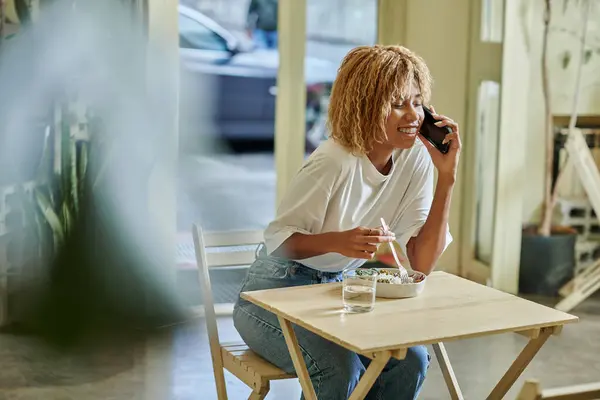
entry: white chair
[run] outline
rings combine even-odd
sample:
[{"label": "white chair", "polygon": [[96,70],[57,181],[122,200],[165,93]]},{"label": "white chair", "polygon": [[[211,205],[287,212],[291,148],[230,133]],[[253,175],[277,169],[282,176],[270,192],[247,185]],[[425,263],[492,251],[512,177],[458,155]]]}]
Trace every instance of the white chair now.
[{"label": "white chair", "polygon": [[[270,389],[270,381],[284,379],[295,378],[295,376],[287,373],[258,356],[242,342],[236,343],[221,343],[219,339],[218,330],[209,274],[209,268],[250,265],[254,261],[256,247],[262,240],[262,232],[230,232],[212,233],[204,235],[200,226],[194,225],[192,231],[200,284],[203,296],[203,302],[217,392],[218,400],[227,400],[227,395],[224,371],[225,368],[253,390],[248,400],[257,400],[264,399]],[[214,252],[206,251],[210,247],[220,248]],[[239,250],[241,245],[252,246],[248,249]]]},{"label": "white chair", "polygon": [[589,400],[600,399],[600,382],[564,387],[541,390],[539,382],[535,380],[527,380],[518,396],[517,400]]}]

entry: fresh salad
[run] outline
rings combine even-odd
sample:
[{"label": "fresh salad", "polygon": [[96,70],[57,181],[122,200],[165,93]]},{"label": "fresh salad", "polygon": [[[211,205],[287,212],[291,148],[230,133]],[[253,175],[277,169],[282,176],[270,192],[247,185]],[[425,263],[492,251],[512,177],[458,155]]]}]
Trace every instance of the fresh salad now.
[{"label": "fresh salad", "polygon": [[[388,270],[378,270],[378,274],[377,281],[378,283],[395,284],[402,284],[399,272],[392,272]],[[424,280],[424,276],[421,274],[414,274],[409,277],[409,281],[406,283],[418,283]],[[357,271],[357,275],[361,275],[361,271],[359,268]]]}]

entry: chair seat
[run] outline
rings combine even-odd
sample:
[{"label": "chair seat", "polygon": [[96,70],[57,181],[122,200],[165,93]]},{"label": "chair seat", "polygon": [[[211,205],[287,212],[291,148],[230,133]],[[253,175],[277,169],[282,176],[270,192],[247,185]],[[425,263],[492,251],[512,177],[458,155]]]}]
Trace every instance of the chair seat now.
[{"label": "chair seat", "polygon": [[224,367],[235,375],[251,387],[255,387],[259,386],[261,382],[265,381],[286,379],[295,378],[296,375],[287,373],[264,359],[249,349],[245,343],[222,343],[221,350]]}]

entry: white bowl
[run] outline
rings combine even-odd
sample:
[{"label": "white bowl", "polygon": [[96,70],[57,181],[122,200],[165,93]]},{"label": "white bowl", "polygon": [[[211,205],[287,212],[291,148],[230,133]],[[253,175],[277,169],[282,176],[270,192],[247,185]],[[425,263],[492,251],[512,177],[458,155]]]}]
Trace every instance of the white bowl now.
[{"label": "white bowl", "polygon": [[[409,272],[409,276],[419,275],[423,276],[423,280],[417,283],[398,284],[382,283],[378,281],[376,285],[376,297],[385,298],[406,298],[418,296],[423,290],[425,286],[427,278],[425,274],[415,271]],[[377,268],[377,270],[384,270],[390,272],[397,272],[398,268]]]}]

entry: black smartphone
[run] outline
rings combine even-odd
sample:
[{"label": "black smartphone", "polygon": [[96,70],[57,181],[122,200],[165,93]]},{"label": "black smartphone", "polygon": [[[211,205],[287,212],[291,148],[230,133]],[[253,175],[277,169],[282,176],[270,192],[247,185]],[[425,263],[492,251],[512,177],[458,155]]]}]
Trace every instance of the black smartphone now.
[{"label": "black smartphone", "polygon": [[420,133],[441,152],[445,155],[449,150],[449,143],[444,144],[442,143],[446,135],[452,132],[451,128],[446,126],[439,127],[434,124],[438,121],[434,118],[430,110],[423,105],[424,115],[424,120],[422,124],[420,129]]}]

